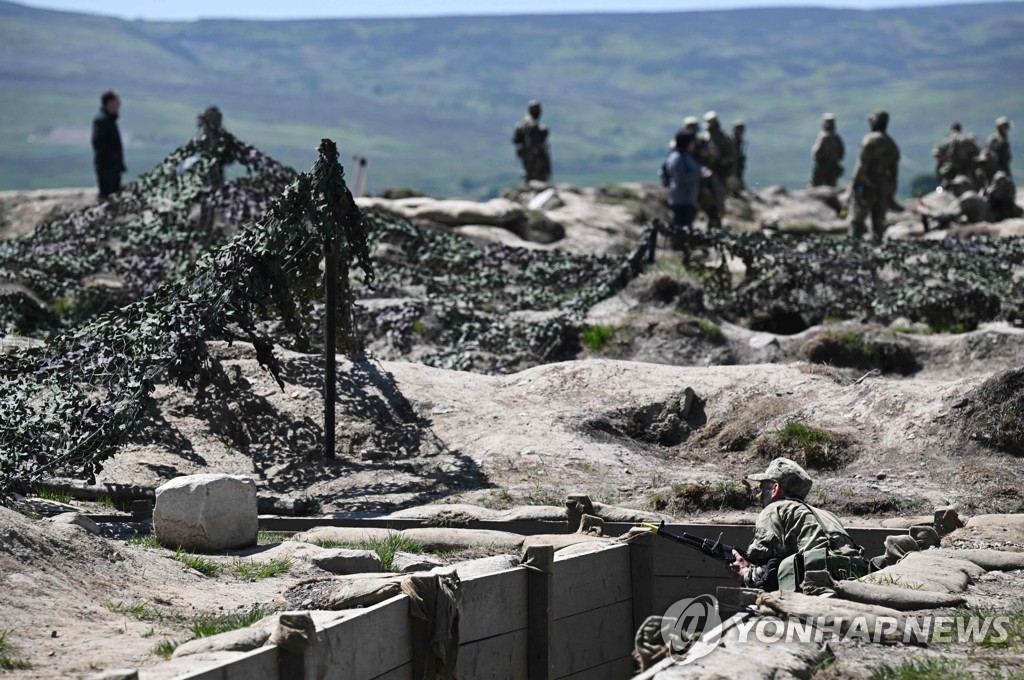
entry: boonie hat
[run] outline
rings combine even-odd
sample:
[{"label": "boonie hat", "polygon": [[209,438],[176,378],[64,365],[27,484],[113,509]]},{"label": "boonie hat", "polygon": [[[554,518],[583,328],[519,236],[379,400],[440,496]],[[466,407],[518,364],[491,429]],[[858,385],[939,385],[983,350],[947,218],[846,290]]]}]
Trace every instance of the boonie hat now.
[{"label": "boonie hat", "polygon": [[780,457],[772,460],[765,472],[748,475],[748,480],[759,481],[772,480],[778,482],[784,489],[788,495],[802,499],[808,494],[813,484],[811,479],[801,466],[792,460],[784,457]]}]

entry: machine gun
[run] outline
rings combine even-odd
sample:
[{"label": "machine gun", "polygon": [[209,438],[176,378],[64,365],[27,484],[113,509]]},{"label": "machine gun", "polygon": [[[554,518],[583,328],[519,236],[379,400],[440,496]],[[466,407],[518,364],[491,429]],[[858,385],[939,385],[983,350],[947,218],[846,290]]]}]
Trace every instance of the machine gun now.
[{"label": "machine gun", "polygon": [[746,554],[740,549],[730,545],[722,543],[720,539],[714,541],[685,532],[678,535],[670,533],[664,530],[665,521],[663,521],[658,525],[646,522],[640,524],[644,527],[650,529],[652,533],[681,544],[699,550],[706,555],[729,564],[735,561],[733,550],[747,560]]}]

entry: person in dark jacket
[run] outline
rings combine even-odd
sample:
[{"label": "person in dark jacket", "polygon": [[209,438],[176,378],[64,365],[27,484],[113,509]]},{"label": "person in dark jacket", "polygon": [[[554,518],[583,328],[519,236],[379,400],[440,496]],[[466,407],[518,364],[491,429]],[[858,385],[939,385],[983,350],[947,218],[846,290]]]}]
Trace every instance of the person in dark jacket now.
[{"label": "person in dark jacket", "polygon": [[97,177],[100,199],[104,199],[121,190],[121,174],[126,171],[124,160],[122,142],[117,123],[121,101],[119,97],[112,89],[101,94],[101,109],[93,121],[92,130],[92,145],[94,152],[94,166]]},{"label": "person in dark jacket", "polygon": [[701,176],[701,168],[694,156],[696,137],[692,132],[684,128],[677,132],[674,140],[673,147],[661,169],[662,185],[669,187],[668,202],[673,218],[673,225],[677,227],[691,227],[697,211],[697,202]]}]

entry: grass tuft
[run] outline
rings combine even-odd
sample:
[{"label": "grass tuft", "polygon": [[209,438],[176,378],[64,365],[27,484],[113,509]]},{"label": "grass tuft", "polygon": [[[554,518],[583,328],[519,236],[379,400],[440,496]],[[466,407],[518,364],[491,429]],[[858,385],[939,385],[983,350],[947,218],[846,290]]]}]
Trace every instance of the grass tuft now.
[{"label": "grass tuft", "polygon": [[616,330],[613,326],[602,325],[598,325],[590,326],[583,330],[580,335],[581,343],[591,351],[598,352],[607,347],[612,341],[616,334]]},{"label": "grass tuft", "polygon": [[227,614],[201,614],[192,619],[188,626],[193,639],[211,636],[247,627],[265,617],[269,612],[259,607],[255,607],[243,613]]},{"label": "grass tuft", "polygon": [[11,630],[0,630],[0,670],[26,670],[32,668],[32,664],[22,659],[12,657],[11,654],[17,649],[10,640]]},{"label": "grass tuft", "polygon": [[781,428],[760,438],[755,446],[755,452],[764,459],[773,459],[779,457],[788,457],[810,469],[819,470],[833,470],[845,466],[851,459],[848,450],[849,443],[846,438],[837,434],[796,422],[789,422]]},{"label": "grass tuft", "polygon": [[117,613],[127,614],[140,621],[161,621],[168,617],[162,610],[142,602],[127,604],[123,602],[115,602],[111,601],[106,603],[106,608],[111,611]]},{"label": "grass tuft", "polygon": [[217,563],[201,556],[186,552],[179,546],[175,552],[173,558],[178,561],[206,576],[212,576],[221,572],[223,567]]},{"label": "grass tuft", "polygon": [[267,561],[243,560],[237,559],[232,562],[228,569],[232,575],[241,580],[252,581],[273,577],[288,572],[293,565],[292,561],[288,558],[275,558]]},{"label": "grass tuft", "polygon": [[754,501],[752,490],[748,484],[728,481],[714,482],[696,482],[674,485],[670,493],[656,492],[647,500],[653,511],[666,511],[675,514],[727,509],[744,510],[750,508]]},{"label": "grass tuft", "polygon": [[165,638],[154,647],[152,651],[155,654],[164,658],[169,658],[180,644],[178,641],[169,638]]},{"label": "grass tuft", "polygon": [[145,535],[135,536],[126,540],[126,545],[148,548],[158,548],[162,547],[157,540],[155,534],[151,533]]},{"label": "grass tuft", "polygon": [[264,530],[260,530],[258,533],[257,543],[260,545],[271,544],[278,544],[288,540],[288,535],[278,532],[273,532]]},{"label": "grass tuft", "polygon": [[420,554],[424,552],[423,546],[419,543],[404,536],[398,531],[390,531],[383,539],[373,539],[352,543],[345,543],[328,540],[315,541],[316,545],[326,548],[342,548],[374,551],[380,557],[383,569],[387,571],[397,571],[394,562],[395,553],[402,552]]},{"label": "grass tuft", "polygon": [[36,496],[40,499],[69,505],[72,499],[68,493],[46,487],[43,487],[37,490]]},{"label": "grass tuft", "polygon": [[697,319],[697,325],[705,335],[712,339],[721,339],[724,337],[724,333],[721,328],[721,327],[706,318]]}]

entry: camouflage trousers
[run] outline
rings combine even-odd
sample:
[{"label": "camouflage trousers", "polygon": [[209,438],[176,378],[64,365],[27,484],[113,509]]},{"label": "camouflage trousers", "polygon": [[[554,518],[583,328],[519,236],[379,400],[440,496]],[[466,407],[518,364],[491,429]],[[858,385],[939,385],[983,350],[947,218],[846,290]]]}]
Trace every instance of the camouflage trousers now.
[{"label": "camouflage trousers", "polygon": [[816,163],[813,168],[811,182],[811,186],[836,186],[837,182],[843,171],[842,165],[838,163]]},{"label": "camouflage trousers", "polygon": [[536,151],[522,159],[524,170],[524,180],[527,182],[535,180],[543,182],[549,182],[551,175],[551,164],[550,157],[546,151]]},{"label": "camouflage trousers", "polygon": [[717,229],[721,227],[724,214],[727,189],[724,183],[716,175],[701,179],[698,200],[699,207],[707,214],[709,229]]},{"label": "camouflage trousers", "polygon": [[855,200],[853,206],[853,214],[850,229],[850,237],[858,241],[862,240],[866,230],[866,221],[870,216],[872,228],[872,242],[876,244],[881,243],[883,235],[886,229],[886,214],[891,201],[889,196],[862,196]]}]

